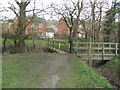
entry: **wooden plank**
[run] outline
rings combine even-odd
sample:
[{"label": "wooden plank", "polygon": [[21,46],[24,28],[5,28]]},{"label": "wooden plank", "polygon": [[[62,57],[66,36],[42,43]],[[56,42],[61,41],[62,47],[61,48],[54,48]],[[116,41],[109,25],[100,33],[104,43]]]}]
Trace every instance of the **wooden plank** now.
[{"label": "wooden plank", "polygon": [[[102,57],[93,57],[92,60],[102,60]],[[104,60],[112,60],[113,57],[105,57]],[[89,58],[87,57],[83,57],[85,58],[81,57],[82,60],[89,60]]]},{"label": "wooden plank", "polygon": [[[78,43],[79,44],[89,44],[89,42],[73,42],[74,44]],[[107,44],[111,44],[115,45],[116,43],[107,42],[103,42],[104,45],[105,44],[106,45]],[[93,44],[97,44],[95,45],[99,44],[103,44],[102,43],[102,42],[91,42]],[[118,44],[119,43],[117,43],[117,44]]]},{"label": "wooden plank", "polygon": [[[104,47],[104,50],[118,50],[118,47],[117,49],[115,48],[108,48]],[[72,48],[81,49],[85,49],[85,50],[89,48],[84,47],[80,47],[76,48],[78,47],[74,47]],[[102,46],[101,48],[99,47],[94,47],[93,50],[102,50]]]},{"label": "wooden plank", "polygon": [[118,44],[116,43],[115,51],[115,55],[118,55]]},{"label": "wooden plank", "polygon": [[105,56],[115,56],[115,54],[105,54]]},{"label": "wooden plank", "polygon": [[[104,54],[104,56],[115,56],[115,54]],[[98,56],[102,56],[102,54],[93,54],[91,55]],[[78,53],[78,55],[85,55],[86,56],[90,54],[82,54]]]}]

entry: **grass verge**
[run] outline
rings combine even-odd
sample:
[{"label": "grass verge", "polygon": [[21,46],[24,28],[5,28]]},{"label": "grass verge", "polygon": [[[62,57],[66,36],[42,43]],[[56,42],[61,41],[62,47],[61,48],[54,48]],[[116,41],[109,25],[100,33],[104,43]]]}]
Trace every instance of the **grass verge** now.
[{"label": "grass verge", "polygon": [[[38,45],[45,45],[46,43],[46,41],[44,40],[34,40],[34,43]],[[33,44],[33,40],[25,40],[25,44],[28,46],[32,46]],[[12,39],[7,39],[6,44],[6,45],[10,46],[8,45],[14,45],[14,43]],[[0,44],[3,44],[4,39],[0,38]]]},{"label": "grass verge", "polygon": [[2,55],[0,53],[0,89],[2,89]]},{"label": "grass verge", "polygon": [[2,66],[3,64],[2,70],[2,74],[3,78],[2,81],[3,79],[2,86],[4,88],[39,88],[44,77],[43,73],[45,68],[46,67],[47,67],[49,60],[50,56],[47,56],[47,58],[45,53],[21,53],[23,54],[3,55],[3,59]]},{"label": "grass verge", "polygon": [[120,65],[119,67],[120,63],[120,60],[119,62],[120,58],[120,54],[119,56],[115,57],[111,60],[107,62],[107,63],[103,65],[98,68],[97,67],[97,71],[100,71],[98,73],[102,74],[113,86],[119,89],[120,87]]},{"label": "grass verge", "polygon": [[120,67],[119,69],[120,61],[120,55],[116,57],[115,57],[104,65],[103,65],[99,68],[103,69],[106,68],[115,73],[116,73],[120,74],[120,69],[119,71]]},{"label": "grass verge", "polygon": [[71,71],[68,72],[70,73],[65,73],[61,74],[61,80],[59,81],[60,83],[58,86],[58,87],[63,88],[112,88],[112,86],[105,80],[99,75],[94,72],[91,68],[86,65],[81,61],[80,62],[79,58],[73,57],[71,55],[70,59],[71,67]]}]

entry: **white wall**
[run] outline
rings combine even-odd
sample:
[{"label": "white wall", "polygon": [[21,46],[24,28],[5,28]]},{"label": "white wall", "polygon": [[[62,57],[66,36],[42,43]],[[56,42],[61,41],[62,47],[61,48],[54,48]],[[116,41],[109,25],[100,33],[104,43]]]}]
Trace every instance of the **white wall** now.
[{"label": "white wall", "polygon": [[78,37],[82,38],[80,37],[85,38],[85,33],[83,37],[82,36],[81,32],[80,34],[79,32]]},{"label": "white wall", "polygon": [[46,37],[53,38],[54,38],[54,33],[52,32],[46,32]]}]

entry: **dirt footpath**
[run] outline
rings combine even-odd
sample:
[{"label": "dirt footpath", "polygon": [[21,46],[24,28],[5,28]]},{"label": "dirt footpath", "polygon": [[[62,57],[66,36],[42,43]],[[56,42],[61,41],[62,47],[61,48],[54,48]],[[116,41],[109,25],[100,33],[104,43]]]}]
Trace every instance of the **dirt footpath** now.
[{"label": "dirt footpath", "polygon": [[60,75],[59,77],[60,73],[61,73],[65,71],[69,71],[69,68],[65,68],[68,63],[69,59],[69,56],[71,55],[67,54],[55,54],[52,56],[54,56],[50,62],[49,61],[49,65],[46,69],[44,73],[44,77],[45,77],[44,81],[41,85],[40,88],[56,88],[57,85],[59,80],[60,80]]}]

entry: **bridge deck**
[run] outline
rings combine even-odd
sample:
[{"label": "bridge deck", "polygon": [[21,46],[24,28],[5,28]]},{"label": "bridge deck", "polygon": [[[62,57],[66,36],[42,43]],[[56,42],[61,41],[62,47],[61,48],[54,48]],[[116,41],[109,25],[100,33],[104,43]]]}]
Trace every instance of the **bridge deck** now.
[{"label": "bridge deck", "polygon": [[[95,56],[91,58],[91,60],[110,60],[114,57],[104,57],[104,58],[99,56]],[[83,56],[77,55],[81,58],[83,59],[81,60],[90,60],[90,58],[89,56]]]}]

